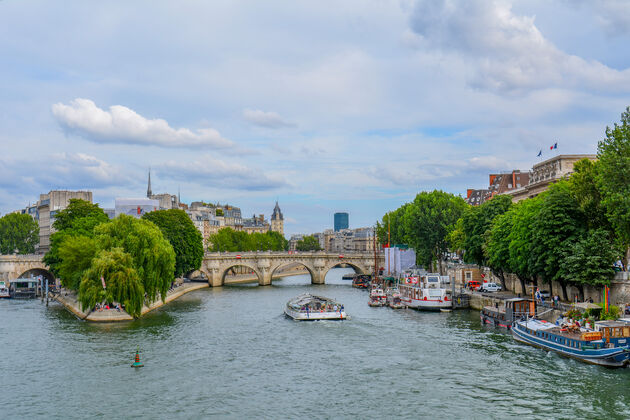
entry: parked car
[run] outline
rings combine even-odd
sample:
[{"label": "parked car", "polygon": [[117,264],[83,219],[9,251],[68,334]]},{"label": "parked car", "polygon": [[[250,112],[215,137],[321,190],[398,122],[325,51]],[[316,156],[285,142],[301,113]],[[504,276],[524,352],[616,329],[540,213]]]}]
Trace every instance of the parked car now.
[{"label": "parked car", "polygon": [[480,288],[479,290],[483,292],[497,292],[502,290],[501,286],[495,283],[484,283]]},{"label": "parked car", "polygon": [[467,282],[466,287],[467,289],[474,290],[479,290],[480,286],[481,288],[481,283],[478,281],[475,280]]},{"label": "parked car", "polygon": [[545,299],[549,299],[551,296],[550,292],[547,290],[541,290],[540,292],[540,296]]}]

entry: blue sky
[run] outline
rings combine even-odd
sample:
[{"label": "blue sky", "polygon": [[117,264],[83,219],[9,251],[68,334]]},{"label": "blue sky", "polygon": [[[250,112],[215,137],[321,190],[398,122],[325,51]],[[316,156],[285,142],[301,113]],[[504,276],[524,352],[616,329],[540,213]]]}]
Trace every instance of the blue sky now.
[{"label": "blue sky", "polygon": [[607,125],[614,124],[630,101],[630,6],[626,0],[493,1],[489,0],[375,0],[266,2],[222,1],[151,1],[65,2],[1,0],[0,5],[0,148],[0,213],[20,208],[52,189],[91,189],[102,207],[112,207],[115,197],[144,196],[148,167],[152,168],[153,191],[176,193],[180,189],[183,202],[201,200],[239,205],[245,215],[270,214],[277,199],[284,213],[286,234],[320,231],[332,227],[334,211],[348,211],[352,228],[371,225],[386,212],[412,199],[419,191],[437,188],[457,194],[487,185],[488,172],[531,168],[539,151],[558,141],[560,153],[594,153]]}]

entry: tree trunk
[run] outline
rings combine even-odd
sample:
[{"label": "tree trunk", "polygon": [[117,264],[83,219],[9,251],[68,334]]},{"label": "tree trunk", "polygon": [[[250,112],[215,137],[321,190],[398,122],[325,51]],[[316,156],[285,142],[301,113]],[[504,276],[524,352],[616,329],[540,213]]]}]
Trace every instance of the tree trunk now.
[{"label": "tree trunk", "polygon": [[522,295],[525,296],[527,295],[525,284],[525,279],[522,277],[518,275],[517,276],[519,280],[521,285]]},{"label": "tree trunk", "polygon": [[501,270],[496,270],[498,271],[492,270],[493,274],[499,278],[500,279],[502,288],[504,291],[507,290],[504,272]]},{"label": "tree trunk", "polygon": [[550,296],[553,296],[553,284],[552,284],[553,282],[551,281],[547,284],[549,284],[549,288]]},{"label": "tree trunk", "polygon": [[560,282],[563,294],[563,299],[564,301],[568,301],[567,289],[566,288],[566,283],[562,282]]},{"label": "tree trunk", "polygon": [[584,285],[580,283],[576,285],[578,289],[579,293],[579,300],[580,302],[584,302],[585,300],[584,289]]}]

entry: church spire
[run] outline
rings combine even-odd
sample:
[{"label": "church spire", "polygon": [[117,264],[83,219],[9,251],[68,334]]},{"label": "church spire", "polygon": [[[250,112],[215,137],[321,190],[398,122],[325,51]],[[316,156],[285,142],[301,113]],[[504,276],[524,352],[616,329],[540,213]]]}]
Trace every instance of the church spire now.
[{"label": "church spire", "polygon": [[151,188],[151,184],[150,167],[149,169],[148,180],[147,197],[147,198],[151,198],[152,192]]}]

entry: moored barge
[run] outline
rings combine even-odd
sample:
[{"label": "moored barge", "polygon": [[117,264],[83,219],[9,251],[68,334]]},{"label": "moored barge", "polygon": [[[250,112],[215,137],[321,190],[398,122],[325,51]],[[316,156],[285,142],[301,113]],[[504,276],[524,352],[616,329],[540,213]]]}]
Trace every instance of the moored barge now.
[{"label": "moored barge", "polygon": [[536,313],[536,306],[534,301],[523,298],[512,298],[510,299],[506,299],[501,307],[497,307],[487,306],[482,308],[480,315],[482,323],[505,328],[510,329],[515,321],[525,317],[533,317]]}]

